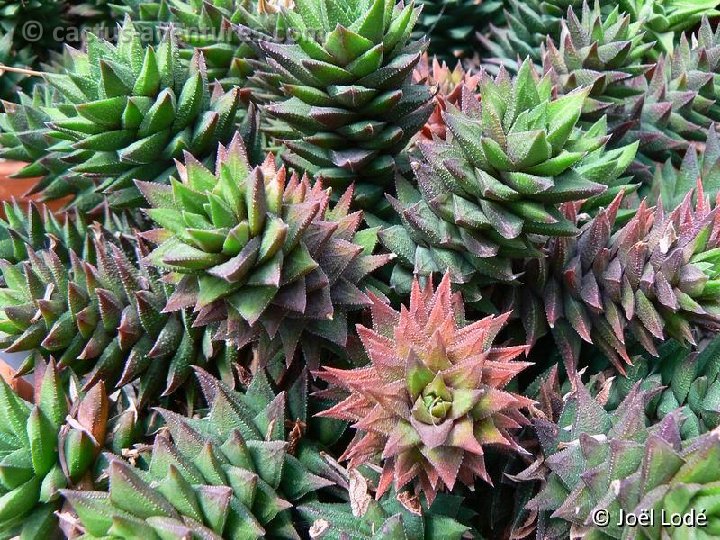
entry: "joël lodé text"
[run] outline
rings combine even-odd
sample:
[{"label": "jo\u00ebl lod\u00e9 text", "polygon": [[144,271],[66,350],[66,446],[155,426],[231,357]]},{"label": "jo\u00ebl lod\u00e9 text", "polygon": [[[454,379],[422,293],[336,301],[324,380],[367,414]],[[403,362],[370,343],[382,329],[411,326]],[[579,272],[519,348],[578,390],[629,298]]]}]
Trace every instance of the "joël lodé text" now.
[{"label": "jo\u00ebl lod\u00e9 text", "polygon": [[616,525],[623,527],[637,527],[635,526],[647,527],[659,525],[663,527],[706,527],[708,523],[708,518],[704,509],[699,510],[691,509],[685,512],[671,512],[665,509],[644,509],[639,512],[627,512],[621,509],[620,510]]}]

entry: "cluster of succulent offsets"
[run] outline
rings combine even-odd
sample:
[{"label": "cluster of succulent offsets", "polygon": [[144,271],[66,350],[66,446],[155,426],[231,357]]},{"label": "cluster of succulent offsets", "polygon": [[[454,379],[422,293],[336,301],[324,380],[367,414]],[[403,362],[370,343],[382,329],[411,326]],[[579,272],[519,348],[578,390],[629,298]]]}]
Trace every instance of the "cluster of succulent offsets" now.
[{"label": "cluster of succulent offsets", "polygon": [[[0,157],[17,163],[15,178],[37,178],[29,197],[0,203],[0,538],[414,540],[708,539],[720,537],[720,95],[720,0],[116,0],[0,0]],[[72,27],[91,29],[61,49],[46,39]],[[39,18],[42,39],[31,43],[22,29]]]}]

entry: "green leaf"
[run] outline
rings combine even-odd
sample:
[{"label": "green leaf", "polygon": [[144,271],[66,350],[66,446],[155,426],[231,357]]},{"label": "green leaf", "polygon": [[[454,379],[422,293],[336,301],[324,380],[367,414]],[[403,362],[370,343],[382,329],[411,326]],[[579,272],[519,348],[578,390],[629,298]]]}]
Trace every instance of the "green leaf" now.
[{"label": "green leaf", "polygon": [[379,69],[382,65],[384,57],[384,52],[382,44],[376,46],[345,66],[345,69],[357,77],[360,78],[367,76]]},{"label": "green leaf", "polygon": [[513,164],[508,156],[499,144],[495,140],[488,138],[482,138],[481,141],[482,149],[490,165],[496,169],[503,171],[512,170]]},{"label": "green leaf", "polygon": [[337,63],[342,66],[346,66],[371,49],[375,45],[372,41],[340,25],[338,25],[327,37],[324,44],[325,50],[332,55]]},{"label": "green leaf", "polygon": [[40,477],[34,477],[24,484],[0,496],[0,524],[4,521],[16,518],[23,515],[31,510],[38,502],[40,487]]},{"label": "green leaf", "polygon": [[145,138],[138,140],[120,152],[119,156],[122,161],[140,165],[153,163],[163,156],[170,134],[170,130],[166,129],[158,132]]},{"label": "green leaf", "polygon": [[558,153],[564,146],[571,134],[580,117],[583,105],[589,93],[590,88],[578,90],[550,101],[547,108],[549,120],[548,131],[548,142],[552,145],[553,153]]},{"label": "green leaf", "polygon": [[314,260],[308,249],[302,241],[289,254],[285,256],[282,270],[281,285],[293,282],[307,275],[320,265]]},{"label": "green leaf", "polygon": [[1,376],[0,378],[0,420],[0,431],[12,434],[18,439],[23,442],[23,446],[28,446],[29,442],[26,430],[26,424],[30,414],[30,407],[21,398],[17,396]]},{"label": "green leaf", "polygon": [[197,303],[199,307],[205,306],[220,298],[225,296],[239,287],[239,283],[233,283],[223,279],[210,275],[203,275],[198,279],[199,289]]},{"label": "green leaf", "polygon": [[75,429],[71,429],[66,436],[64,446],[64,456],[69,478],[76,483],[90,467],[94,461],[95,455],[95,446],[86,432]]},{"label": "green leaf", "polygon": [[202,523],[203,521],[203,515],[192,487],[174,465],[171,464],[165,477],[160,480],[157,487],[158,491],[162,495],[183,515]]},{"label": "green leaf", "polygon": [[154,516],[172,517],[177,518],[177,513],[164,497],[144,483],[131,467],[118,460],[113,460],[110,466],[109,474],[110,480],[110,500],[114,506],[133,515],[144,519]]},{"label": "green leaf", "polygon": [[160,75],[156,55],[153,47],[148,47],[145,52],[145,55],[140,73],[136,80],[133,90],[133,95],[153,97],[157,95],[160,83]]},{"label": "green leaf", "polygon": [[206,94],[206,82],[200,72],[196,73],[186,81],[178,99],[177,106],[177,111],[174,124],[173,129],[178,130],[182,130],[191,124],[199,114],[203,107]]},{"label": "green leaf", "polygon": [[129,96],[132,91],[131,87],[126,84],[126,80],[132,80],[132,73],[123,65],[112,62],[100,60],[101,79],[105,95],[109,98],[120,96]]},{"label": "green leaf", "polygon": [[88,533],[100,538],[106,536],[113,523],[113,517],[116,516],[131,518],[130,514],[121,510],[113,508],[109,494],[104,492],[92,491],[80,491],[62,490],[63,497],[69,501],[79,518]]},{"label": "green leaf", "polygon": [[79,104],[76,108],[79,114],[92,122],[111,129],[117,129],[121,127],[121,122],[124,110],[127,104],[127,97],[123,96],[118,96],[106,99]]},{"label": "green leaf", "polygon": [[42,412],[53,425],[58,429],[63,424],[68,413],[68,405],[65,393],[62,386],[59,375],[54,363],[51,361],[48,365],[43,376],[38,395],[37,404]]},{"label": "green leaf", "polygon": [[[12,490],[27,482],[35,475],[32,460],[32,456],[30,450],[24,446],[13,451],[9,451],[4,456],[0,464],[0,485],[4,491]],[[9,438],[2,437],[3,445],[13,446],[18,442]]]},{"label": "green leaf", "polygon": [[510,159],[513,163],[515,167],[520,168],[530,167],[546,161],[551,157],[552,148],[546,139],[545,131],[539,130],[534,131],[528,131],[512,132],[507,135],[507,152]]},{"label": "green leaf", "polygon": [[354,23],[351,27],[361,36],[373,43],[381,43],[383,38],[383,34],[385,30],[385,14],[386,0],[372,0],[370,7],[362,15],[359,20]]},{"label": "green leaf", "polygon": [[257,321],[277,293],[277,287],[267,286],[259,286],[257,287],[245,287],[243,291],[228,298],[228,301],[249,324],[252,325]]},{"label": "green leaf", "polygon": [[412,351],[408,361],[406,377],[407,386],[412,401],[414,402],[425,388],[431,383],[435,376],[431,370],[427,368]]},{"label": "green leaf", "polygon": [[155,102],[148,111],[145,116],[137,131],[137,138],[140,139],[167,129],[172,125],[176,115],[175,97],[171,90],[165,88],[158,96]]},{"label": "green leaf", "polygon": [[247,213],[250,236],[254,237],[259,236],[265,225],[267,208],[266,203],[265,185],[263,177],[259,169],[256,168],[251,172],[248,180],[247,203]]},{"label": "green leaf", "polygon": [[156,530],[145,521],[129,516],[121,516],[113,515],[112,525],[108,531],[108,537],[114,538],[141,539],[154,540],[162,538],[156,534]]},{"label": "green leaf", "polygon": [[58,426],[55,426],[43,413],[37,405],[32,410],[28,421],[27,428],[33,467],[36,475],[41,477],[46,475],[57,461],[57,450]]},{"label": "green leaf", "polygon": [[274,257],[282,248],[287,237],[288,226],[282,219],[273,216],[268,218],[263,234],[258,254],[257,265],[260,265]]},{"label": "green leaf", "polygon": [[96,151],[115,151],[120,150],[135,140],[135,131],[127,129],[125,130],[105,131],[105,132],[90,136],[74,144],[74,147],[80,149],[88,149]]},{"label": "green leaf", "polygon": [[[146,212],[149,217],[162,228],[166,229],[183,238],[186,227],[182,212],[169,207],[159,207],[147,210]],[[155,193],[160,194],[160,190],[156,190]],[[151,193],[154,191],[148,191]]]}]

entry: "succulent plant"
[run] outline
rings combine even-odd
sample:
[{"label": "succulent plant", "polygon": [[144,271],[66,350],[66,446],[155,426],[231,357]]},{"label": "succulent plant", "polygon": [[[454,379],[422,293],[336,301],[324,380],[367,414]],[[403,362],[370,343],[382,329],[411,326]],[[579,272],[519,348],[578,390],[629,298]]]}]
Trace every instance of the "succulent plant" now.
[{"label": "succulent plant", "polygon": [[[143,34],[147,32],[157,33],[165,25],[172,24],[178,37],[179,55],[182,60],[191,61],[197,49],[202,53],[206,63],[208,81],[218,81],[227,91],[236,86],[245,87],[256,66],[257,50],[249,38],[257,39],[258,35],[276,38],[285,37],[277,34],[278,8],[271,2],[248,0],[160,0],[156,2],[146,2],[138,0],[122,0],[122,4],[113,6],[116,12],[131,16],[133,22]],[[247,33],[238,31],[237,25],[242,25]]]},{"label": "succulent plant", "polygon": [[[44,205],[38,205],[31,201],[22,203],[17,201],[7,202],[2,202],[5,219],[0,219],[0,258],[15,264],[28,259],[28,246],[37,251],[54,246],[63,260],[67,262],[69,250],[73,250],[83,259],[95,265],[94,246],[89,243],[88,224],[83,213],[71,211],[59,219]],[[125,216],[105,212],[102,219],[103,229],[116,236],[130,231],[131,227]]]},{"label": "succulent plant", "polygon": [[620,13],[618,7],[604,17],[597,2],[592,10],[585,1],[578,13],[569,8],[566,16],[561,22],[561,31],[557,43],[552,37],[548,36],[543,57],[545,71],[551,70],[559,89],[566,93],[580,87],[592,87],[583,108],[584,117],[597,118],[604,113],[613,116],[613,110],[640,92],[627,83],[629,79],[644,75],[653,65],[643,63],[647,53],[653,43],[645,43],[638,23],[632,23],[629,15]]},{"label": "succulent plant", "polygon": [[652,169],[656,161],[663,161],[671,157],[676,163],[689,146],[685,136],[699,127],[686,121],[679,111],[693,101],[695,93],[689,92],[671,92],[668,83],[665,57],[661,56],[654,66],[651,75],[644,77],[636,77],[627,81],[628,92],[639,97],[626,99],[614,112],[612,125],[622,142],[634,141],[639,144],[638,153],[633,167],[633,174],[644,182],[652,182]]},{"label": "succulent plant", "polygon": [[174,169],[173,158],[181,156],[183,150],[191,150],[201,159],[211,158],[218,141],[229,140],[236,128],[236,117],[240,102],[240,91],[236,88],[224,94],[217,85],[212,92],[208,85],[203,56],[198,52],[188,67],[179,64],[177,44],[173,33],[169,31],[157,49],[143,46],[131,23],[126,19],[116,46],[92,36],[88,37],[87,52],[73,52],[73,65],[61,74],[45,74],[46,79],[56,90],[56,99],[47,104],[24,100],[18,107],[6,106],[6,113],[0,117],[2,156],[32,162],[20,172],[20,176],[45,175],[35,189],[44,201],[74,194],[73,204],[84,211],[102,202],[102,193],[107,194],[110,205],[130,207],[139,204],[142,198],[132,183],[133,179],[165,183]]},{"label": "succulent plant", "polygon": [[[720,480],[717,474],[718,450],[720,446],[720,433],[716,430],[695,440],[680,452],[680,464],[670,465],[661,458],[663,464],[661,472],[655,477],[657,484],[652,490],[647,491],[636,508],[638,512],[659,514],[677,523],[682,516],[689,515],[691,519],[697,519],[700,513],[703,517],[703,528],[709,538],[720,534],[720,521],[716,509],[711,507],[704,511],[706,502],[716,495]],[[657,522],[643,529],[641,533],[650,538],[659,538],[662,534],[666,534]],[[636,489],[639,474],[635,472],[635,476],[624,485],[620,485],[621,497],[627,491]],[[687,527],[681,526],[672,530],[672,538],[680,538]],[[677,456],[677,446],[676,453],[667,452],[668,459]],[[648,456],[644,462],[649,463],[654,457]],[[646,481],[646,487],[654,484]]]},{"label": "succulent plant", "polygon": [[681,432],[684,440],[699,436],[720,426],[720,338],[714,337],[700,353],[692,351],[675,340],[669,340],[658,347],[658,358],[650,358],[646,355],[633,357],[633,365],[626,368],[626,375],[620,375],[608,380],[609,391],[605,408],[614,409],[638,382],[642,388],[649,390],[661,388],[660,393],[650,401],[646,409],[646,415],[654,424],[680,408],[684,417]]},{"label": "succulent plant", "polygon": [[0,538],[16,537],[29,538],[54,537],[57,529],[57,519],[54,513],[60,506],[59,490],[82,480],[94,462],[104,443],[108,419],[108,400],[101,382],[95,385],[70,408],[68,392],[53,361],[38,370],[34,390],[34,403],[28,403],[15,394],[4,380],[0,379]]},{"label": "succulent plant", "polygon": [[60,223],[45,206],[39,207],[31,201],[24,205],[17,202],[3,202],[4,220],[0,220],[0,258],[15,264],[28,258],[27,246],[37,250],[49,247],[50,242],[66,250],[71,249],[85,257],[92,257],[95,251],[84,243],[88,240],[87,229],[88,225],[81,214],[67,219],[64,223]]},{"label": "succulent plant", "polygon": [[[85,376],[85,389],[103,379],[108,389],[140,379],[140,405],[156,399],[163,390],[167,393],[174,391],[187,379],[192,365],[204,365],[211,357],[225,367],[236,355],[236,351],[210,339],[209,332],[192,327],[192,319],[188,313],[166,314],[161,311],[173,289],[161,283],[157,275],[133,261],[147,253],[143,245],[138,245],[138,254],[128,255],[96,226],[83,244],[89,251],[88,259],[82,259],[73,251],[56,245],[38,252],[26,245],[27,257],[18,264],[2,263],[4,282],[0,299],[0,343],[7,352],[35,350],[57,359],[60,366],[68,366]],[[31,355],[20,372],[25,373],[33,368]]]},{"label": "succulent plant", "polygon": [[392,185],[396,156],[411,138],[424,124],[432,108],[430,93],[425,86],[412,83],[410,76],[425,46],[425,42],[410,40],[410,34],[420,13],[412,2],[404,7],[393,0],[349,0],[338,10],[329,0],[302,0],[295,3],[295,9],[283,11],[286,28],[295,34],[296,42],[289,44],[260,42],[269,66],[278,75],[286,98],[266,106],[269,115],[287,125],[284,132],[275,134],[292,152],[283,156],[292,164],[322,178],[329,186],[344,188],[356,182],[355,201],[360,208],[372,208],[375,213],[383,213],[383,191]]},{"label": "succulent plant", "polygon": [[674,167],[670,159],[663,165],[659,165],[655,168],[650,197],[656,201],[662,201],[663,206],[667,208],[673,208],[680,204],[688,192],[693,190],[699,180],[702,185],[704,193],[712,199],[720,192],[720,142],[715,128],[712,124],[707,133],[707,138],[701,152],[697,144],[692,144],[687,151],[679,168]]},{"label": "succulent plant", "polygon": [[[586,0],[507,0],[508,8],[505,12],[505,24],[498,27],[491,26],[488,35],[477,34],[487,52],[487,61],[491,64],[502,65],[511,70],[519,66],[518,58],[523,59],[529,57],[538,64],[542,61],[542,46],[549,37],[558,44],[562,28],[561,21],[569,9],[579,9]],[[621,12],[628,15],[631,23],[638,25],[644,36],[644,42],[654,44],[647,52],[648,59],[656,59],[660,53],[671,54],[680,33],[696,26],[704,16],[710,17],[717,16],[718,0],[702,0],[689,2],[685,0],[622,0],[616,3],[604,2],[600,5],[605,16],[611,13],[617,6]]]},{"label": "succulent plant", "polygon": [[286,394],[275,395],[263,375],[257,374],[245,393],[238,393],[198,368],[197,375],[210,409],[203,418],[187,418],[168,410],[160,410],[167,426],[156,435],[151,453],[142,460],[144,467],[134,466],[116,457],[111,459],[107,469],[110,488],[106,491],[64,491],[63,494],[76,512],[88,538],[134,538],[140,535],[146,538],[196,536],[202,538],[300,538],[291,519],[290,509],[301,501],[313,500],[317,491],[335,484],[328,466],[329,478],[313,474],[301,459],[292,455],[285,440]]},{"label": "succulent plant", "polygon": [[[595,120],[605,113],[608,117],[609,131],[613,137],[613,143],[639,141],[639,152],[649,159],[678,158],[687,147],[687,140],[701,138],[717,115],[713,106],[715,97],[712,72],[705,61],[699,61],[703,47],[691,48],[684,36],[671,61],[663,56],[654,64],[647,61],[654,43],[645,40],[642,23],[616,8],[612,11],[602,10],[597,1],[592,8],[584,1],[582,11],[569,8],[567,15],[561,22],[561,30],[557,38],[548,35],[543,54],[543,65],[558,88],[565,93],[581,87],[592,87],[583,109],[583,120]],[[708,23],[704,31],[703,45],[714,37]],[[640,164],[636,174],[646,174]]]},{"label": "succulent plant", "polygon": [[514,81],[503,70],[494,80],[485,74],[479,85],[482,104],[471,96],[462,99],[463,111],[449,109],[443,117],[451,136],[445,141],[417,143],[424,158],[413,165],[420,191],[401,179],[397,183],[397,198],[389,197],[404,226],[392,226],[381,232],[381,241],[400,258],[392,279],[394,287],[402,292],[408,289],[410,271],[423,275],[450,270],[453,282],[463,284],[469,302],[480,298],[479,286],[496,281],[512,282],[516,278],[511,260],[537,255],[542,236],[572,236],[578,234],[574,223],[563,217],[558,208],[559,203],[589,199],[585,207],[588,211],[599,202],[597,196],[606,192],[604,198],[628,187],[621,175],[634,156],[636,144],[605,152],[606,133],[604,121],[599,121],[585,131],[577,125],[589,89],[581,89],[557,98],[551,96],[550,77],[539,78],[529,62],[525,62]]},{"label": "succulent plant", "polygon": [[[347,538],[364,539],[415,540],[432,540],[436,539],[459,540],[473,534],[467,526],[458,521],[458,515],[447,515],[434,510],[436,506],[456,510],[458,506],[451,495],[439,494],[433,507],[424,508],[418,499],[406,492],[385,494],[378,502],[365,492],[350,503],[335,503],[309,502],[299,507],[298,511],[302,517],[310,526],[309,530],[310,538],[322,538],[328,540],[339,540]],[[444,497],[450,499],[445,505]]]},{"label": "succulent plant", "polygon": [[[554,50],[552,43],[548,42],[548,52],[545,57],[545,65],[561,75],[556,79],[567,89],[575,88],[579,84],[593,84],[593,94],[602,103],[596,103],[593,112],[606,112],[609,116],[610,130],[616,140],[640,141],[639,151],[646,163],[671,157],[677,165],[691,140],[704,141],[711,126],[720,119],[720,110],[715,104],[720,94],[716,89],[715,76],[718,67],[714,52],[718,39],[705,17],[697,35],[692,37],[692,46],[683,33],[672,55],[661,56],[654,65],[642,63],[651,44],[642,42],[642,34],[637,32],[639,23],[629,24],[625,41],[616,41],[597,50],[610,56],[610,63],[595,75],[592,71],[579,70],[580,78],[567,76],[573,72],[563,63],[561,51]],[[581,65],[582,54],[569,53],[569,65]],[[585,34],[577,28],[570,34],[576,41],[586,42]],[[626,46],[627,57],[622,51],[615,56],[614,47]],[[591,68],[594,59],[588,58],[584,67]],[[599,18],[600,10],[596,3],[595,13]],[[626,13],[622,20],[627,21],[632,17]],[[646,76],[637,76],[652,67]],[[613,64],[622,66],[617,70],[610,68]],[[607,19],[615,19],[614,12]]]},{"label": "succulent plant", "polygon": [[[608,413],[591,397],[581,383],[577,390],[567,400],[558,425],[545,422],[538,424],[538,431],[544,444],[544,465],[549,471],[544,487],[528,506],[539,512],[538,535],[543,538],[558,539],[579,536],[598,538],[625,538],[630,529],[620,526],[620,510],[639,515],[642,510],[656,512],[655,525],[648,527],[640,526],[635,532],[637,538],[682,538],[685,528],[667,527],[661,534],[660,521],[663,510],[668,519],[671,513],[705,509],[708,525],[699,530],[709,538],[720,532],[716,510],[706,504],[718,487],[719,431],[714,431],[683,444],[680,431],[682,420],[680,411],[669,414],[656,425],[649,425],[644,415],[644,404],[653,394],[641,391],[636,386],[614,413]],[[608,526],[601,529],[593,525],[592,516],[599,510],[607,512]]]},{"label": "succulent plant", "polygon": [[[443,140],[447,139],[447,128],[443,116],[449,104],[462,109],[462,98],[467,92],[463,93],[463,87],[473,94],[476,90],[481,77],[464,70],[461,62],[456,62],[455,66],[451,71],[445,61],[441,62],[435,57],[431,59],[427,53],[423,53],[413,73],[413,82],[425,84],[433,90],[434,108],[429,118],[418,134],[418,138],[422,140],[431,140],[438,138]],[[481,96],[477,95],[478,101]]]},{"label": "succulent plant", "polygon": [[[583,358],[588,367],[582,370],[582,374],[590,373],[586,387],[595,400],[609,412],[615,411],[636,386],[653,396],[646,401],[645,414],[651,424],[657,423],[669,414],[673,414],[680,410],[684,420],[681,427],[682,440],[688,440],[713,430],[720,425],[718,398],[718,378],[720,342],[714,335],[708,335],[694,348],[670,338],[657,347],[657,356],[651,355],[636,344],[629,345],[628,352],[633,364],[625,366],[625,373],[620,375],[601,350],[591,350]],[[572,391],[574,380],[559,377],[556,364],[525,390],[525,394],[541,403],[533,412],[536,417],[557,420],[562,409],[562,397]]]},{"label": "succulent plant", "polygon": [[505,323],[507,316],[491,317],[469,324],[465,322],[461,295],[451,293],[450,277],[447,273],[435,292],[431,283],[422,289],[416,279],[413,284],[409,307],[398,312],[378,297],[371,296],[373,329],[358,325],[358,332],[370,360],[370,365],[350,370],[325,367],[317,376],[349,394],[344,400],[320,415],[350,421],[357,433],[341,458],[349,461],[350,469],[379,458],[382,469],[375,498],[380,498],[393,485],[397,491],[410,482],[418,496],[422,492],[430,505],[439,491],[452,490],[458,481],[472,487],[476,478],[491,482],[485,467],[484,454],[489,444],[513,451],[521,451],[509,432],[527,423],[521,411],[533,401],[502,389],[529,364],[513,360],[525,351],[525,347],[493,347],[492,342]]},{"label": "succulent plant", "polygon": [[[717,103],[720,92],[720,77],[718,73],[720,62],[716,57],[720,47],[720,33],[714,32],[708,18],[704,16],[697,32],[691,36],[691,42],[687,39],[686,34],[682,34],[678,45],[668,58],[669,70],[669,89],[681,96],[683,92],[693,95],[692,106],[683,106],[680,102],[677,109],[690,124],[700,126],[703,133],[720,119],[720,107]],[[702,140],[702,135],[688,131],[689,139]]]},{"label": "succulent plant", "polygon": [[518,289],[512,300],[521,304],[518,309],[531,344],[544,332],[548,324],[570,372],[574,369],[582,342],[591,343],[602,351],[621,373],[624,363],[631,364],[625,344],[629,333],[650,353],[656,355],[655,342],[669,336],[683,342],[695,343],[691,330],[694,326],[716,331],[720,322],[717,249],[720,238],[720,223],[717,212],[705,197],[700,186],[697,194],[698,202],[693,205],[691,193],[686,196],[682,204],[666,215],[662,205],[652,209],[643,201],[629,222],[613,235],[615,222],[622,197],[618,196],[611,205],[585,226],[577,239],[550,239],[547,248],[548,260],[535,259],[528,266],[525,279],[526,288]]},{"label": "succulent plant", "polygon": [[708,134],[708,130],[714,122],[710,116],[714,116],[711,106],[714,102],[703,96],[694,87],[700,85],[689,85],[688,81],[708,80],[709,74],[696,71],[675,71],[663,55],[656,63],[650,78],[636,77],[628,83],[641,97],[635,100],[629,100],[625,103],[624,110],[617,113],[618,118],[625,118],[621,125],[630,127],[623,141],[639,141],[639,159],[653,167],[655,161],[664,161],[670,157],[678,165],[692,141],[703,142]]},{"label": "succulent plant", "polygon": [[280,339],[289,366],[299,345],[310,364],[316,365],[320,346],[328,343],[343,348],[347,340],[348,313],[368,305],[369,300],[359,287],[368,274],[391,259],[390,255],[371,255],[378,238],[374,228],[357,232],[362,213],[348,213],[352,190],[348,190],[332,210],[329,206],[330,193],[318,181],[311,187],[308,178],[288,173],[284,166],[277,169],[272,153],[261,166],[251,168],[242,141],[237,135],[227,147],[219,146],[215,175],[188,154],[184,165],[178,165],[180,181],[173,179],[170,187],[147,183],[137,184],[153,208],[146,212],[160,228],[142,234],[159,246],[147,257],[151,264],[171,272],[179,278],[177,288],[165,307],[168,312],[189,308],[197,312],[195,326],[223,322],[217,334],[241,347],[264,336]]},{"label": "succulent plant", "polygon": [[501,65],[510,70],[517,69],[520,65],[518,59],[531,58],[538,66],[542,61],[542,47],[548,38],[555,40],[559,38],[561,30],[561,21],[567,12],[568,8],[579,8],[584,0],[508,0],[505,12],[505,25],[490,25],[490,31],[486,34],[478,33],[478,38],[486,51],[487,61],[491,64]]},{"label": "succulent plant", "polygon": [[456,58],[465,58],[473,56],[477,48],[476,33],[486,30],[490,23],[499,24],[502,20],[503,0],[453,0],[449,1],[429,0],[422,0],[419,2],[423,10],[416,25],[415,34],[418,39],[427,36],[430,41],[430,53],[441,57],[443,61],[454,62]]},{"label": "succulent plant", "polygon": [[625,114],[633,110],[639,119],[628,138],[641,140],[640,152],[646,157],[646,161],[661,161],[671,157],[677,166],[691,141],[704,142],[709,136],[709,131],[720,118],[720,109],[716,103],[720,95],[720,81],[717,76],[720,61],[716,59],[720,37],[714,32],[707,18],[703,18],[698,32],[689,41],[683,33],[672,55],[660,57],[650,79],[637,78],[632,81],[632,85],[643,97],[639,107],[635,104],[627,104]]},{"label": "succulent plant", "polygon": [[[583,2],[571,2],[564,19],[551,15],[558,12],[557,6],[551,8],[548,3],[526,3],[516,9],[517,17],[509,16],[509,28],[502,31],[494,30],[493,40],[484,40],[494,57],[488,60],[488,70],[499,64],[515,70],[519,64],[515,59],[528,54],[537,64],[542,60],[546,70],[552,69],[553,81],[566,92],[584,85],[593,87],[584,109],[587,120],[608,113],[609,130],[616,141],[639,142],[643,160],[636,164],[634,172],[641,179],[652,175],[646,171],[652,160],[664,160],[671,156],[678,163],[687,146],[687,140],[701,140],[711,123],[718,118],[713,71],[714,54],[706,52],[714,47],[715,37],[708,23],[702,27],[703,41],[692,48],[683,35],[671,56],[672,46],[653,64],[650,59],[657,56],[654,27],[661,24],[666,12],[678,12],[671,18],[683,28],[693,28],[711,2],[698,4],[697,18],[693,16],[695,4],[689,5],[679,2],[649,2],[629,0],[614,8],[596,1],[592,10]],[[528,45],[517,44],[519,34],[534,44],[531,51],[527,51]],[[529,30],[542,22],[547,31],[533,35]],[[579,21],[576,15],[581,5],[583,15]],[[630,2],[638,5],[628,8]]]},{"label": "succulent plant", "polygon": [[629,14],[633,20],[641,23],[649,41],[656,42],[655,51],[672,54],[678,36],[681,32],[691,29],[701,22],[703,17],[717,17],[720,13],[716,8],[720,3],[716,0],[694,0],[690,2],[683,0],[619,0],[618,5],[621,10]]}]

